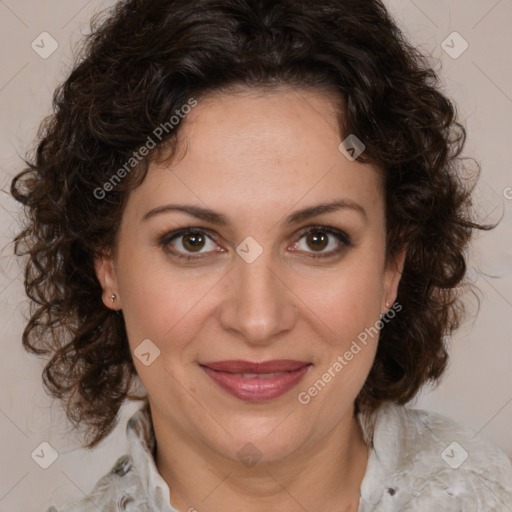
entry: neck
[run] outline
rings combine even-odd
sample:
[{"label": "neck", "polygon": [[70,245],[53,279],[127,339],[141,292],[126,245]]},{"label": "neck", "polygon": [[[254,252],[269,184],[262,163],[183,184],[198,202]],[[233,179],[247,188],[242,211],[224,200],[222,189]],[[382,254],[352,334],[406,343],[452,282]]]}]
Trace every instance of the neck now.
[{"label": "neck", "polygon": [[198,443],[182,432],[177,432],[157,418],[153,419],[157,445],[155,461],[159,472],[169,486],[172,506],[180,511],[225,512],[228,503],[230,510],[259,511],[263,508],[285,512],[324,511],[328,508],[337,511],[357,511],[359,500],[360,486],[366,471],[368,452],[359,425],[351,411],[326,437],[319,442],[300,447],[284,459],[247,466],[241,462],[228,459]]}]

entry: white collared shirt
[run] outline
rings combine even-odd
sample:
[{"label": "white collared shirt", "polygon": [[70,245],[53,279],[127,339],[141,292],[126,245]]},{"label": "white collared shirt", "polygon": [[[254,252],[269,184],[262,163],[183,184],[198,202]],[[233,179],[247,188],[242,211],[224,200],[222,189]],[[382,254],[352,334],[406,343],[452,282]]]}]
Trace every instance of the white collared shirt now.
[{"label": "white collared shirt", "polygon": [[[360,489],[360,502],[357,512],[512,512],[512,463],[501,450],[451,419],[432,412],[391,404],[384,404],[369,418],[357,415],[363,434],[370,447],[367,469]],[[111,471],[100,479],[86,498],[58,509],[51,506],[47,512],[178,512],[170,503],[170,489],[159,473],[154,460],[155,440],[149,409],[145,406],[138,410],[127,423],[126,430],[130,453],[119,458]]]}]

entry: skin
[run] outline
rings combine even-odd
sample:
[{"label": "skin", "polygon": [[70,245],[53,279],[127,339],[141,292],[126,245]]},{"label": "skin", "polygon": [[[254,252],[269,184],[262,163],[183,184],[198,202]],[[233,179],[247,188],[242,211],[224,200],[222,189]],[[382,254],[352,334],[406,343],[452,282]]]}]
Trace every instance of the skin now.
[{"label": "skin", "polygon": [[[386,262],[384,197],[379,169],[346,159],[337,148],[341,141],[335,95],[326,91],[281,88],[270,91],[243,90],[213,93],[203,97],[183,122],[179,134],[181,156],[171,162],[152,163],[143,184],[130,193],[122,219],[115,250],[96,259],[96,270],[106,307],[122,309],[132,353],[144,339],[150,339],[161,352],[149,367],[134,357],[137,372],[148,393],[157,443],[156,463],[160,473],[171,489],[171,504],[179,510],[218,511],[232,510],[259,511],[265,509],[285,512],[357,510],[360,488],[369,455],[354,414],[354,402],[372,366],[378,339],[370,337],[367,345],[306,405],[298,402],[298,392],[305,391],[327,371],[364,329],[374,325],[395,300],[406,252]],[[303,380],[286,394],[267,402],[253,403],[236,398],[220,388],[200,368],[198,363],[228,359],[256,361],[294,359],[313,363]],[[173,210],[142,219],[149,210],[172,203],[190,204],[215,210],[229,218],[230,226],[223,226]],[[287,225],[284,218],[300,209],[342,199],[358,203],[366,212],[366,218],[355,209],[343,208]],[[302,234],[310,226],[332,227],[349,235],[352,245],[346,246],[333,235],[322,231],[325,242],[312,241]],[[204,230],[197,249],[185,235],[163,246],[157,244],[162,235],[184,227]],[[252,263],[247,263],[235,250],[250,235],[264,250]],[[255,465],[245,466],[236,453],[250,441],[262,456]],[[173,256],[173,251],[198,257],[190,262]],[[315,260],[314,254],[332,254]]]}]

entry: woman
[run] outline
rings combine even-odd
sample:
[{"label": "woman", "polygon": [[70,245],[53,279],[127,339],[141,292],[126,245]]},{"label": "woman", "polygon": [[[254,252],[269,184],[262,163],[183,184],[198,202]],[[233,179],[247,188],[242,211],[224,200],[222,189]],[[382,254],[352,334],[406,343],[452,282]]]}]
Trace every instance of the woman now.
[{"label": "woman", "polygon": [[[18,255],[28,255],[25,285],[36,306],[22,337],[27,350],[51,357],[43,373],[45,386],[64,403],[71,423],[84,428],[86,448],[98,445],[112,430],[125,400],[145,400],[126,427],[131,453],[123,456],[82,501],[60,508],[60,512],[97,510],[178,511],[315,511],[508,510],[512,505],[512,466],[503,452],[446,417],[404,407],[426,383],[438,381],[448,361],[444,341],[459,325],[464,312],[460,298],[466,270],[465,252],[474,229],[491,229],[472,220],[471,188],[464,182],[460,156],[466,136],[452,103],[436,88],[438,78],[420,54],[407,43],[379,0],[266,1],[262,0],[131,0],[121,3],[92,31],[80,60],[55,96],[55,114],[47,120],[36,156],[12,183],[12,195],[27,207],[28,225],[16,239]],[[133,394],[139,378],[148,395]]]}]

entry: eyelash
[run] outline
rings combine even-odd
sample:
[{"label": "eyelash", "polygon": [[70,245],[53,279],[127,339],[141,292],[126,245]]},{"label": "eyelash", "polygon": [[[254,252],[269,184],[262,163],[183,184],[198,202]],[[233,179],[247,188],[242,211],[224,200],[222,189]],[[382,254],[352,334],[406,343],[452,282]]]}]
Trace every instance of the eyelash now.
[{"label": "eyelash", "polygon": [[[310,227],[301,233],[297,241],[299,241],[304,237],[314,232],[320,232],[332,235],[338,239],[342,245],[339,249],[323,254],[311,254],[307,256],[315,259],[324,258],[332,258],[340,253],[344,249],[353,245],[349,236],[344,232],[334,228],[326,226],[315,225]],[[167,247],[170,243],[181,236],[192,233],[204,234],[213,241],[217,243],[211,235],[209,230],[201,228],[183,228],[165,234],[159,238],[158,245],[168,252],[172,253],[173,256],[184,260],[196,260],[201,259],[205,256],[198,256],[186,255],[175,250],[168,250]]]}]

